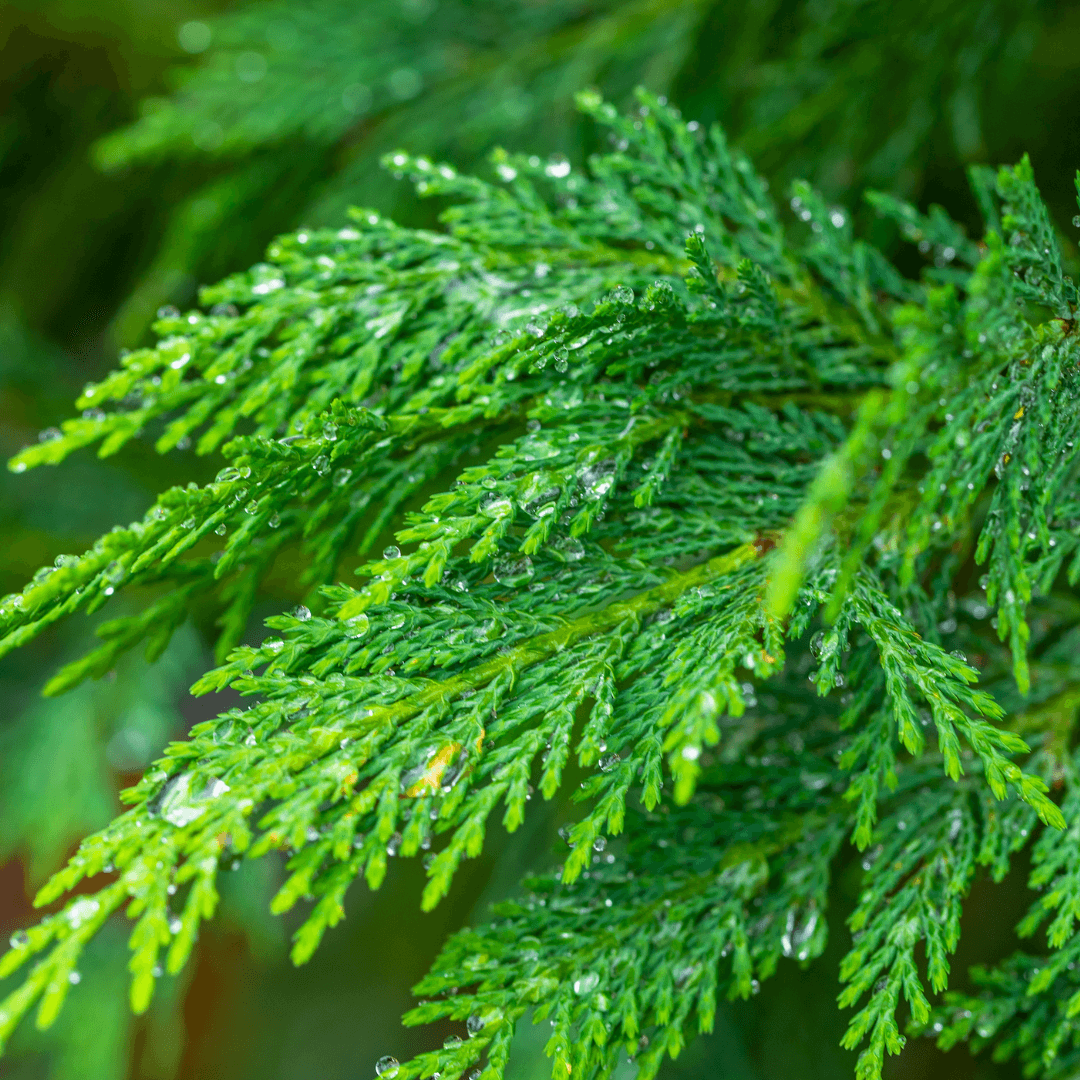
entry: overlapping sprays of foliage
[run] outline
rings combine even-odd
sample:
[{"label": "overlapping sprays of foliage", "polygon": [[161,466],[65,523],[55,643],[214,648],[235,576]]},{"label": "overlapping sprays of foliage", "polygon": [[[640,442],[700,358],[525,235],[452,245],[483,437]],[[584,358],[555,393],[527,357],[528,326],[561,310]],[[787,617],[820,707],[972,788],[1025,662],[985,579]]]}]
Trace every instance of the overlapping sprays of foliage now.
[{"label": "overlapping sprays of foliage", "polygon": [[[572,759],[587,772],[561,868],[447,943],[408,1021],[460,1020],[463,1035],[409,1062],[380,1061],[381,1076],[501,1077],[516,1022],[550,1018],[554,1076],[606,1076],[628,1054],[647,1078],[697,1030],[709,1030],[719,998],[748,996],[784,962],[811,962],[825,947],[833,857],[851,843],[865,852],[853,947],[841,966],[859,1078],[875,1078],[904,1041],[895,1018],[903,998],[917,1027],[940,1023],[941,1039],[997,1039],[1055,1075],[1071,1062],[1076,770],[1068,742],[1076,709],[1073,581],[1080,570],[1080,495],[1076,483],[1076,296],[1028,164],[971,176],[988,228],[976,244],[946,215],[871,196],[933,264],[914,282],[853,234],[849,214],[797,183],[785,208],[717,128],[706,132],[648,94],[630,117],[586,93],[581,108],[615,136],[617,149],[577,171],[566,160],[497,154],[491,183],[403,153],[387,164],[451,203],[444,232],[409,231],[366,211],[342,229],[302,231],[274,242],[264,263],[203,291],[198,311],[161,313],[158,347],[135,351],[79,401],[83,412],[11,462],[18,472],[95,444],[106,455],[136,436],[226,454],[230,463],[211,484],[167,490],[145,517],[46,569],[0,607],[5,652],[73,612],[94,612],[134,586],[159,590],[145,610],[102,624],[100,648],[55,676],[53,693],[107,671],[136,644],[157,655],[196,602],[221,605],[220,665],[195,684],[197,694],[231,686],[252,699],[177,741],[125,797],[132,808],[87,841],[38,896],[42,905],[81,891],[11,944],[0,973],[28,972],[0,1005],[0,1041],[36,1003],[39,1025],[56,1017],[87,941],[120,908],[133,920],[131,1005],[145,1010],[162,972],[178,973],[216,904],[220,869],[278,848],[289,860],[274,911],[307,905],[292,952],[303,963],[343,913],[343,895],[358,876],[378,888],[391,857],[424,857],[427,908],[444,896],[462,859],[480,853],[491,814],[516,830],[534,797],[552,798]],[[1022,928],[1034,930],[1053,909],[1050,960],[1021,957],[986,979],[986,996],[932,1020],[928,994],[946,988],[964,895],[980,863],[999,877],[1032,836],[1037,881],[1056,883]],[[303,551],[309,605],[271,620],[260,646],[240,645],[258,587],[286,546]]]}]

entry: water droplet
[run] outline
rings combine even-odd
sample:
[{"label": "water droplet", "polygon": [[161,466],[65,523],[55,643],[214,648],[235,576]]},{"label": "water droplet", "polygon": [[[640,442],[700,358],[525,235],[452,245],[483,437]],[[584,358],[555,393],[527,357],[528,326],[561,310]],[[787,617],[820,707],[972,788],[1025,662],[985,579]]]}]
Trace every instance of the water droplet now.
[{"label": "water droplet", "polygon": [[224,536],[227,531],[227,527],[225,523],[221,523],[216,527],[214,531],[216,535],[220,536]]},{"label": "water droplet", "polygon": [[12,949],[22,949],[28,946],[29,942],[29,935],[24,929],[13,932],[10,938],[10,944]]},{"label": "water droplet", "polygon": [[574,981],[573,986],[575,994],[582,995],[586,995],[592,992],[599,984],[599,975],[595,972],[589,972],[580,976]]},{"label": "water droplet", "polygon": [[306,606],[301,604],[294,609],[293,613],[293,617],[300,621],[307,621],[311,619],[311,612]]},{"label": "water droplet", "polygon": [[522,504],[522,509],[531,517],[538,520],[556,513],[557,507],[557,501],[561,491],[558,487],[548,489],[526,502]]},{"label": "water droplet", "polygon": [[387,1055],[381,1058],[377,1061],[375,1066],[378,1077],[391,1080],[398,1075],[400,1067],[398,1060],[392,1056]]},{"label": "water droplet", "polygon": [[335,471],[332,480],[333,487],[343,487],[348,481],[352,474],[352,470],[348,468],[343,467]]},{"label": "water droplet", "polygon": [[72,970],[68,976],[68,980],[71,985],[78,985],[81,981],[81,974],[77,971]]},{"label": "water droplet", "polygon": [[788,911],[785,931],[781,940],[782,951],[786,957],[796,956],[800,961],[809,957],[809,944],[818,922],[818,913],[813,903],[803,912],[793,909]]},{"label": "water droplet", "polygon": [[73,903],[66,913],[66,919],[73,930],[77,929],[87,921],[95,916],[101,907],[97,900],[89,897],[83,897]]},{"label": "water droplet", "polygon": [[613,289],[608,298],[621,304],[629,304],[633,302],[635,295],[633,289],[626,285],[619,285]]},{"label": "water droplet", "polygon": [[498,560],[493,569],[493,574],[497,582],[508,587],[515,587],[529,581],[534,575],[535,571],[531,560],[527,555],[517,558],[509,557]]},{"label": "water droplet", "polygon": [[401,554],[400,548],[394,545],[385,547],[382,554],[383,558],[388,560],[400,558]]},{"label": "water droplet", "polygon": [[321,454],[313,460],[312,466],[319,476],[325,476],[330,470],[331,466],[329,458]]},{"label": "water droplet", "polygon": [[347,620],[345,624],[345,636],[349,638],[358,638],[362,637],[369,631],[370,625],[370,620],[365,614],[361,614]]},{"label": "water droplet", "polygon": [[823,662],[827,661],[832,658],[839,648],[839,638],[835,630],[827,632],[819,631],[812,637],[809,647],[811,652],[815,658]]},{"label": "water droplet", "polygon": [[513,503],[508,497],[493,494],[484,498],[480,506],[481,512],[494,519],[504,517],[513,514]]},{"label": "water droplet", "polygon": [[444,1049],[454,1049],[462,1045],[463,1041],[460,1036],[452,1035],[445,1038],[443,1045]]},{"label": "water droplet", "polygon": [[335,441],[337,438],[337,425],[331,422],[325,422],[322,429],[323,438],[328,441]]},{"label": "water droplet", "polygon": [[598,853],[603,852],[606,847],[606,838],[603,836],[598,836],[593,842],[592,846],[594,851]]},{"label": "water droplet", "polygon": [[611,488],[614,481],[615,465],[614,459],[607,460],[585,468],[578,475],[584,498],[588,500],[598,500],[604,497]]},{"label": "water droplet", "polygon": [[273,529],[280,527],[281,523],[281,518],[279,513],[275,512],[268,520],[267,525]]},{"label": "water droplet", "polygon": [[577,538],[569,537],[564,537],[557,541],[553,546],[553,550],[563,557],[568,562],[575,562],[579,561],[584,557],[585,551],[583,544]]},{"label": "water droplet", "polygon": [[569,364],[569,355],[568,351],[565,347],[561,347],[554,351],[554,365],[557,372],[562,373],[567,371]]},{"label": "water droplet", "polygon": [[608,772],[615,768],[621,761],[621,756],[617,753],[613,753],[600,758],[598,765],[602,772]]}]

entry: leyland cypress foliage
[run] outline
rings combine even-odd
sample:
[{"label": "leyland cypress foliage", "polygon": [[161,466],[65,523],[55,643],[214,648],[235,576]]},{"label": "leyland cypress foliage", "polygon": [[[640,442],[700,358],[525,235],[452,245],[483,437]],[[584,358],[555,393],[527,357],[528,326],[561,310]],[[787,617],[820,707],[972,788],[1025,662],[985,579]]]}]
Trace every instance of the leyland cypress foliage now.
[{"label": "leyland cypress foliage", "polygon": [[[1035,153],[1056,154],[1053,131],[1076,113],[1071,96],[1047,91],[1046,76],[1071,53],[1076,31],[1062,0],[938,0],[913,7],[884,0],[756,0],[751,5],[695,0],[317,0],[259,0],[180,27],[180,43],[194,56],[173,74],[173,94],[142,102],[139,119],[95,144],[95,161],[105,171],[159,165],[171,177],[192,176],[145,273],[115,319],[123,344],[137,340],[159,304],[249,258],[253,238],[302,222],[336,227],[350,203],[376,203],[413,216],[416,205],[379,179],[378,159],[401,144],[470,164],[496,143],[532,153],[573,153],[589,142],[571,107],[575,90],[596,84],[620,101],[640,82],[678,99],[703,119],[721,118],[771,175],[814,178],[835,193],[879,185],[904,194],[921,190],[927,172],[954,170],[1020,138]],[[1026,121],[1034,108],[1043,118],[1035,131]]]},{"label": "leyland cypress foliage", "polygon": [[[231,686],[252,699],[177,741],[125,797],[131,808],[84,844],[37,898],[60,909],[11,941],[0,976],[24,975],[0,1004],[0,1041],[35,1005],[41,1026],[56,1017],[85,944],[115,911],[131,918],[131,1006],[146,1010],[159,975],[184,967],[226,867],[278,848],[289,860],[274,911],[304,906],[292,959],[309,958],[358,876],[377,889],[393,856],[425,860],[424,908],[443,898],[462,859],[479,854],[492,814],[516,830],[534,799],[554,797],[572,756],[587,771],[559,867],[447,943],[406,1022],[455,1021],[462,1035],[409,1062],[380,1061],[383,1077],[502,1077],[515,1024],[550,1019],[553,1077],[605,1077],[627,1055],[648,1078],[697,1031],[709,1031],[719,999],[752,996],[762,980],[823,952],[831,868],[848,844],[864,852],[853,947],[840,968],[858,1077],[870,1080],[904,1044],[900,1024],[1020,1055],[1038,1076],[1068,1075],[1080,1061],[1080,978],[1075,974],[1079,786],[1070,737],[1078,706],[1074,583],[1080,571],[1076,294],[1028,164],[971,174],[987,230],[974,242],[938,207],[927,216],[887,195],[868,196],[932,264],[914,281],[853,234],[849,214],[798,183],[783,206],[718,128],[706,132],[648,94],[630,118],[586,93],[580,107],[611,134],[616,148],[579,171],[564,160],[496,154],[491,182],[400,152],[387,165],[450,204],[443,232],[410,231],[363,210],[343,229],[298,231],[271,244],[266,262],[202,291],[199,310],[160,312],[158,347],[135,351],[79,400],[84,413],[10,463],[17,473],[94,444],[102,456],[145,434],[164,452],[188,441],[231,462],[211,484],[167,490],[143,520],[115,529],[82,555],[63,557],[0,606],[5,652],[74,611],[94,612],[134,585],[159,587],[144,611],[101,624],[101,647],[54,677],[50,694],[104,673],[136,645],[155,657],[202,598],[221,605],[220,665],[195,683],[196,694]],[[980,864],[1000,880],[1030,840],[1034,885],[1050,885],[1018,930],[1029,935],[1049,920],[1049,957],[1020,954],[982,976],[980,998],[945,997],[964,896]],[[309,605],[273,618],[261,646],[240,645],[258,586],[284,548],[301,547]],[[389,527],[397,543],[370,550]]]}]

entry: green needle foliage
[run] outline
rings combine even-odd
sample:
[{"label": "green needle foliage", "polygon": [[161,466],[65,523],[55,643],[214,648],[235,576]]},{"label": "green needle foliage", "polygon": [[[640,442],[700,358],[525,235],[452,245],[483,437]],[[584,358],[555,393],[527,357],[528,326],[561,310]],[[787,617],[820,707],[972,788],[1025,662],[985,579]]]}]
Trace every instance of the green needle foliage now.
[{"label": "green needle foliage", "polygon": [[[124,797],[130,809],[88,840],[37,896],[56,911],[14,938],[0,974],[27,973],[0,1005],[0,1041],[36,1005],[39,1026],[56,1018],[87,942],[121,908],[131,921],[131,1007],[145,1011],[162,972],[179,973],[217,903],[220,871],[277,849],[288,857],[274,912],[303,907],[291,955],[302,964],[344,914],[343,897],[358,876],[377,889],[393,857],[425,860],[424,909],[445,897],[462,859],[479,855],[492,814],[515,831],[536,795],[551,800],[572,768],[585,771],[560,867],[447,943],[406,1022],[460,1021],[463,1034],[408,1062],[380,1061],[382,1077],[502,1077],[516,1023],[550,1019],[553,1077],[607,1077],[628,1056],[646,1079],[714,1018],[719,1000],[753,995],[763,980],[824,950],[831,879],[845,851],[861,850],[863,882],[840,975],[860,1080],[877,1080],[906,1023],[1018,1053],[1048,1076],[1069,1074],[1080,1045],[1076,980],[1080,787],[1069,735],[1080,703],[1073,586],[1080,571],[1076,293],[1028,164],[971,173],[987,231],[975,242],[938,207],[926,215],[884,194],[869,199],[932,263],[913,281],[853,232],[849,213],[797,183],[783,212],[745,156],[647,93],[628,117],[589,92],[578,103],[617,145],[581,172],[564,159],[496,153],[491,182],[397,152],[387,166],[450,204],[443,232],[405,229],[363,210],[343,229],[301,231],[272,243],[265,262],[202,291],[199,310],[160,312],[158,346],[133,352],[79,400],[83,411],[11,461],[17,473],[94,444],[103,457],[137,437],[230,460],[211,484],[166,490],[145,517],[45,569],[0,608],[5,653],[74,611],[94,612],[137,587],[157,598],[98,627],[101,646],[54,677],[49,694],[103,674],[136,645],[156,657],[197,604],[220,609],[219,665],[195,683],[198,695],[230,687],[252,699],[176,741]],[[1032,933],[1050,916],[1049,959],[1018,956],[984,978],[984,997],[929,1004],[948,984],[964,896],[980,864],[998,880],[1031,837],[1035,884],[1052,886],[1019,929]],[[303,561],[308,604],[266,621],[272,636],[243,645],[258,585],[286,550]]]},{"label": "green needle foliage", "polygon": [[[931,177],[1029,137],[1031,152],[1059,161],[1055,130],[1075,114],[1074,100],[1044,75],[1073,53],[1077,33],[1061,0],[940,0],[914,9],[883,0],[762,0],[741,6],[706,0],[359,0],[260,0],[179,27],[178,42],[191,56],[173,72],[170,95],[144,100],[134,123],[98,141],[93,157],[103,171],[159,168],[162,175],[187,177],[151,263],[114,322],[123,343],[139,342],[157,306],[249,259],[253,242],[296,224],[338,225],[348,204],[379,204],[420,220],[415,204],[381,179],[375,164],[402,143],[469,167],[497,143],[532,153],[574,153],[591,146],[590,131],[575,118],[571,95],[583,85],[600,86],[611,100],[625,101],[639,82],[679,100],[705,120],[721,119],[773,176],[811,178],[837,198],[870,184],[912,195]],[[1046,118],[1035,132],[1026,121],[1033,111]]]}]

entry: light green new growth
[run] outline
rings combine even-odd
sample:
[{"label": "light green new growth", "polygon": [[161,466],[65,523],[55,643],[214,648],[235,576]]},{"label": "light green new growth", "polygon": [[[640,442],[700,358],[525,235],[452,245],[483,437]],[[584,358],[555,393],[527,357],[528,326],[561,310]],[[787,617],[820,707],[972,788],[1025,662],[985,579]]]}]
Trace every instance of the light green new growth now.
[{"label": "light green new growth", "polygon": [[[617,146],[579,170],[566,161],[496,153],[491,183],[400,152],[387,165],[451,204],[442,233],[403,229],[366,210],[340,230],[303,230],[271,244],[266,262],[202,291],[199,310],[159,312],[159,345],[133,352],[79,400],[83,414],[12,460],[17,473],[92,445],[104,457],[137,437],[229,459],[212,484],[167,490],[143,520],[113,530],[82,556],[63,556],[0,606],[0,653],[20,646],[72,612],[93,613],[136,586],[157,588],[144,610],[100,624],[101,647],[53,677],[50,695],[107,672],[137,644],[157,657],[197,603],[220,610],[219,666],[195,683],[195,694],[233,687],[253,701],[194,728],[123,795],[131,809],[84,843],[36,900],[60,909],[14,939],[0,974],[28,973],[0,1004],[0,1044],[35,1004],[40,1026],[56,1017],[85,943],[115,911],[131,918],[131,1007],[147,1009],[160,971],[179,972],[217,903],[220,869],[280,849],[289,868],[272,910],[305,905],[292,959],[309,959],[358,876],[377,889],[392,858],[426,853],[425,909],[445,896],[462,859],[480,854],[490,816],[517,830],[535,793],[554,798],[572,757],[587,771],[561,867],[447,942],[407,1022],[464,1021],[466,1035],[396,1067],[398,1078],[502,1078],[515,1023],[550,1018],[553,1077],[607,1077],[627,1054],[647,1079],[697,1031],[710,1031],[720,999],[749,996],[784,965],[818,958],[826,943],[830,880],[839,859],[861,849],[864,880],[841,973],[860,1080],[878,1080],[885,1053],[899,1053],[902,1000],[917,1028],[935,1023],[943,1041],[997,1039],[1055,1077],[1072,1068],[1080,899],[1077,765],[1068,742],[1078,702],[1075,603],[1059,594],[1080,575],[1076,293],[1028,166],[972,174],[989,229],[976,243],[937,207],[928,216],[884,194],[869,200],[934,262],[914,282],[853,233],[849,215],[800,183],[783,212],[744,156],[648,94],[632,117],[585,93],[579,105]],[[980,863],[1002,878],[1012,854],[1034,835],[1035,880],[1052,885],[1021,930],[1055,913],[1049,962],[1019,958],[986,977],[986,1000],[929,1002],[947,986],[963,898]],[[267,621],[273,636],[241,646],[258,590],[283,552],[300,552],[309,605]]]}]

